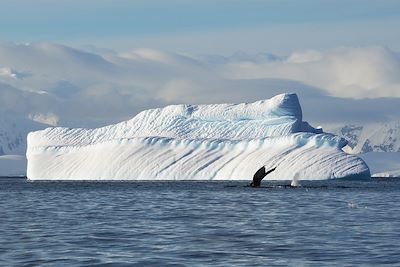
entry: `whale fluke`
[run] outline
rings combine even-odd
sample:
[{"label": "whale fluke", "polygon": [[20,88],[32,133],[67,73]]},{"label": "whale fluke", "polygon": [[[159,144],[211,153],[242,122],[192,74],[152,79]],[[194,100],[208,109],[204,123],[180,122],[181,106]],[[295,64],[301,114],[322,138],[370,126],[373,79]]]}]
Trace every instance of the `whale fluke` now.
[{"label": "whale fluke", "polygon": [[262,179],[267,175],[276,169],[276,167],[272,169],[271,169],[266,172],[265,166],[263,166],[255,173],[253,177],[253,182],[249,185],[252,187],[259,187],[261,184]]}]

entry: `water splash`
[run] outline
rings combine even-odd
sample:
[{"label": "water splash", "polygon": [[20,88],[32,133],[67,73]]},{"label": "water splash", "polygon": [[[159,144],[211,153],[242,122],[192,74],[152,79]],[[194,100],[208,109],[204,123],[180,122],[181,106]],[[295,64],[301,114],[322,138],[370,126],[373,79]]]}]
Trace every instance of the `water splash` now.
[{"label": "water splash", "polygon": [[300,174],[296,173],[293,178],[291,182],[291,186],[294,187],[298,187],[300,186],[299,179],[299,175]]}]

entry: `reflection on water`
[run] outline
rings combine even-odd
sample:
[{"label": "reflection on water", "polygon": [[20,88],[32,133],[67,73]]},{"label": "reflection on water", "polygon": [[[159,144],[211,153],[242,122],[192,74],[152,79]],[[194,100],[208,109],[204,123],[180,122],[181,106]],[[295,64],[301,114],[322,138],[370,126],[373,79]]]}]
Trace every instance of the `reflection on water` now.
[{"label": "reflection on water", "polygon": [[[134,266],[186,266],[206,265],[221,266],[278,265],[306,266],[379,265],[391,265],[400,263],[400,180],[392,179],[358,181],[301,182],[301,187],[291,188],[289,182],[264,182],[261,188],[247,187],[248,182],[29,182],[24,179],[0,179],[0,265],[50,265],[94,265],[111,263]],[[357,205],[350,208],[350,202]]]}]

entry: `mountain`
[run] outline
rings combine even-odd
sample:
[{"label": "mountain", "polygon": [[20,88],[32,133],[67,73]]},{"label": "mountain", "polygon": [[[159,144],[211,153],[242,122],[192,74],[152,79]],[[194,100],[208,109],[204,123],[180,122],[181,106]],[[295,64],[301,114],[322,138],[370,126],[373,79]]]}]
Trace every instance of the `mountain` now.
[{"label": "mountain", "polygon": [[50,125],[48,125],[34,121],[29,119],[17,116],[7,115],[0,115],[0,155],[24,155],[26,152],[26,139],[27,135],[30,131],[34,131],[46,128]]},{"label": "mountain", "polygon": [[43,129],[49,126],[49,125],[41,123],[25,118],[13,115],[4,115],[0,115],[0,176],[26,176],[26,149],[27,145],[26,138],[29,132]]},{"label": "mountain", "polygon": [[366,162],[370,169],[372,176],[377,177],[400,177],[400,121],[394,121],[386,123],[380,123],[361,125],[354,125],[356,124],[342,126],[329,130],[333,133],[344,138],[348,141],[348,146],[345,147],[346,152],[358,155]]},{"label": "mountain", "polygon": [[394,122],[369,124],[363,125],[347,125],[335,128],[329,131],[330,132],[344,138],[348,141],[348,152],[355,154],[374,152],[400,152],[400,121],[392,121]]}]

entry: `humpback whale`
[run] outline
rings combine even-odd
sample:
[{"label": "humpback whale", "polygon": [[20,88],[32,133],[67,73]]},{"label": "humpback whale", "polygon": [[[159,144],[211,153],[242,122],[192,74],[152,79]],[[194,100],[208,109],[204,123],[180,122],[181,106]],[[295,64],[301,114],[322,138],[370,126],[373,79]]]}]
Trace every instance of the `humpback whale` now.
[{"label": "humpback whale", "polygon": [[266,173],[265,168],[265,166],[263,166],[254,174],[252,183],[249,185],[252,187],[260,187],[261,182],[264,177],[276,169],[276,167],[267,171]]}]

